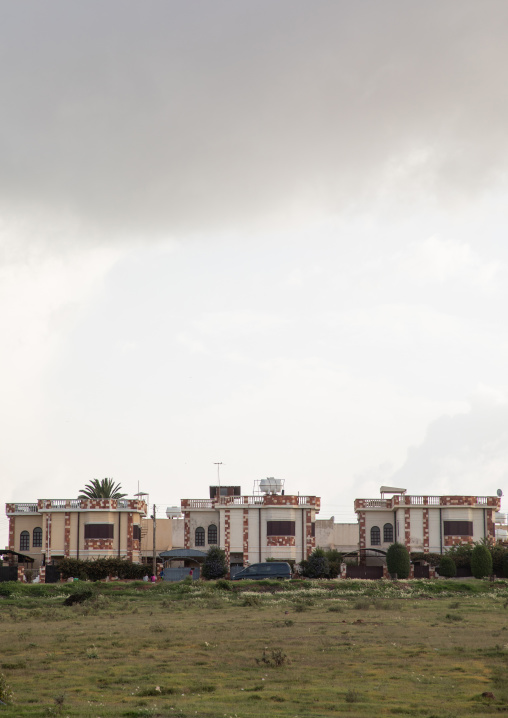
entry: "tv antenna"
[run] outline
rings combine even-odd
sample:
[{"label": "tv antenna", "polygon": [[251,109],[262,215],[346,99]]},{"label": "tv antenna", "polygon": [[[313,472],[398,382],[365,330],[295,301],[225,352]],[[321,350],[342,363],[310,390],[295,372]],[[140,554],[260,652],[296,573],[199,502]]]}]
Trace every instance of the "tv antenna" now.
[{"label": "tv antenna", "polygon": [[214,465],[217,465],[217,477],[218,481],[219,493],[220,495],[220,466],[224,463],[222,462],[214,462]]}]

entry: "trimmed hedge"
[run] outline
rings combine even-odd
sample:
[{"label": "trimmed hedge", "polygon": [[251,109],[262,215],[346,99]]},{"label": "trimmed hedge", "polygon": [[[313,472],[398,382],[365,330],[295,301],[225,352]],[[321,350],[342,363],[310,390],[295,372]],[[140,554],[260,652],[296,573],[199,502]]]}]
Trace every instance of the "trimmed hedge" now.
[{"label": "trimmed hedge", "polygon": [[493,563],[492,560],[492,555],[488,547],[482,544],[478,544],[474,546],[471,556],[471,570],[475,578],[481,579],[492,574]]},{"label": "trimmed hedge", "polygon": [[409,552],[403,544],[396,542],[389,546],[386,556],[387,566],[388,572],[391,574],[397,574],[398,579],[408,579],[410,572],[410,559]]},{"label": "trimmed hedge", "polygon": [[219,579],[224,577],[228,570],[224,551],[217,547],[211,547],[207,553],[203,563],[201,574],[204,579]]},{"label": "trimmed hedge", "polygon": [[88,580],[93,581],[105,579],[109,576],[117,576],[121,579],[129,579],[138,580],[151,571],[146,565],[134,563],[123,559],[113,558],[99,558],[95,560],[80,560],[68,558],[63,558],[58,563],[58,568],[65,579],[72,577],[76,577],[82,580]]},{"label": "trimmed hedge", "polygon": [[455,563],[450,556],[445,555],[441,557],[441,560],[438,566],[438,571],[439,575],[447,578],[451,578],[456,576],[457,572],[457,568]]}]

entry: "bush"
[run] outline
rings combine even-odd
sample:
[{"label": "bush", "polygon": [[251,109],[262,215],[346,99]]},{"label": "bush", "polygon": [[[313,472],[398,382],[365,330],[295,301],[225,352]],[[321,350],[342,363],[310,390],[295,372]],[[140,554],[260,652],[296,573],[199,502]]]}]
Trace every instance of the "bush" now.
[{"label": "bush", "polygon": [[508,578],[508,552],[504,555],[502,567],[503,575],[506,578]]},{"label": "bush", "polygon": [[211,547],[207,553],[203,564],[201,576],[206,579],[218,579],[222,578],[226,575],[228,568],[226,563],[225,552],[221,549],[217,547]]},{"label": "bush", "polygon": [[471,555],[471,570],[474,577],[480,579],[492,574],[493,563],[492,562],[492,556],[488,547],[483,544],[478,544],[474,546]]},{"label": "bush", "polygon": [[472,549],[473,551],[473,545],[470,543],[450,547],[447,551],[446,555],[451,557],[455,563],[458,568],[463,567],[470,568]]},{"label": "bush", "polygon": [[71,577],[78,577],[82,580],[88,580],[93,581],[102,580],[110,576],[117,576],[121,579],[142,579],[147,572],[147,566],[122,559],[111,557],[85,561],[68,558],[61,559],[58,564],[59,569],[65,579]]},{"label": "bush", "polygon": [[441,554],[429,552],[430,553],[418,552],[411,552],[410,557],[412,562],[419,561],[424,561],[430,565],[437,567],[440,563],[442,558]]},{"label": "bush", "polygon": [[330,565],[324,550],[318,547],[313,551],[308,560],[301,563],[303,575],[310,578],[323,578],[328,577],[330,570]]},{"label": "bush", "polygon": [[388,572],[391,574],[397,574],[398,579],[408,579],[410,572],[410,561],[409,552],[403,544],[396,542],[389,546],[386,556]]},{"label": "bush", "polygon": [[438,566],[438,571],[439,575],[448,578],[455,577],[457,572],[457,568],[455,563],[451,557],[447,555],[441,557],[441,560]]},{"label": "bush", "polygon": [[340,568],[342,561],[342,554],[335,549],[325,551],[325,556],[329,563],[329,570],[326,578],[337,578],[340,574]]}]

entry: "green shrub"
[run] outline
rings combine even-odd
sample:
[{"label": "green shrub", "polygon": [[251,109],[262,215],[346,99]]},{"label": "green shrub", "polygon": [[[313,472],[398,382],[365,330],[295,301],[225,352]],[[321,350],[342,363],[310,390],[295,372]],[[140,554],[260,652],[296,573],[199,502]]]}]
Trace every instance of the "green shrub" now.
[{"label": "green shrub", "polygon": [[508,579],[508,551],[503,558],[502,568],[503,576]]},{"label": "green shrub", "polygon": [[389,546],[386,557],[388,572],[391,574],[396,574],[399,579],[408,579],[410,572],[410,559],[409,552],[403,544],[396,542]]},{"label": "green shrub", "polygon": [[330,572],[330,565],[324,550],[318,547],[311,554],[307,561],[301,561],[302,573],[303,575],[310,578],[324,578],[328,576]]},{"label": "green shrub", "polygon": [[206,555],[203,565],[201,575],[206,579],[218,579],[223,578],[226,574],[228,569],[226,563],[225,552],[221,549],[215,546],[210,548]]},{"label": "green shrub", "polygon": [[481,579],[492,574],[492,556],[488,547],[483,544],[478,544],[474,546],[471,555],[471,570],[475,578]]},{"label": "green shrub", "polygon": [[438,567],[438,571],[439,575],[448,578],[455,577],[457,572],[457,568],[455,563],[451,557],[447,555],[442,556]]},{"label": "green shrub", "polygon": [[424,561],[432,566],[438,566],[441,561],[441,554],[428,552],[430,553],[418,552],[411,552],[410,556],[411,562],[420,561]]},{"label": "green shrub", "polygon": [[463,567],[470,568],[471,561],[471,557],[473,546],[470,542],[466,544],[462,544],[448,548],[446,555],[451,557],[454,561],[457,567]]}]

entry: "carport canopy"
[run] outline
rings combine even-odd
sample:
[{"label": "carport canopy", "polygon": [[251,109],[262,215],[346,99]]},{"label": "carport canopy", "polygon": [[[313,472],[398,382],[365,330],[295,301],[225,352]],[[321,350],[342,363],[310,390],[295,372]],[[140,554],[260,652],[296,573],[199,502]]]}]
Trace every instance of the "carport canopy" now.
[{"label": "carport canopy", "polygon": [[34,563],[35,559],[29,556],[12,550],[6,549],[0,549],[0,556],[16,556],[19,563]]},{"label": "carport canopy", "polygon": [[194,549],[187,549],[179,548],[166,551],[160,552],[159,556],[163,559],[164,562],[170,562],[174,560],[182,561],[191,560],[200,563],[204,562],[207,554],[205,552]]}]

